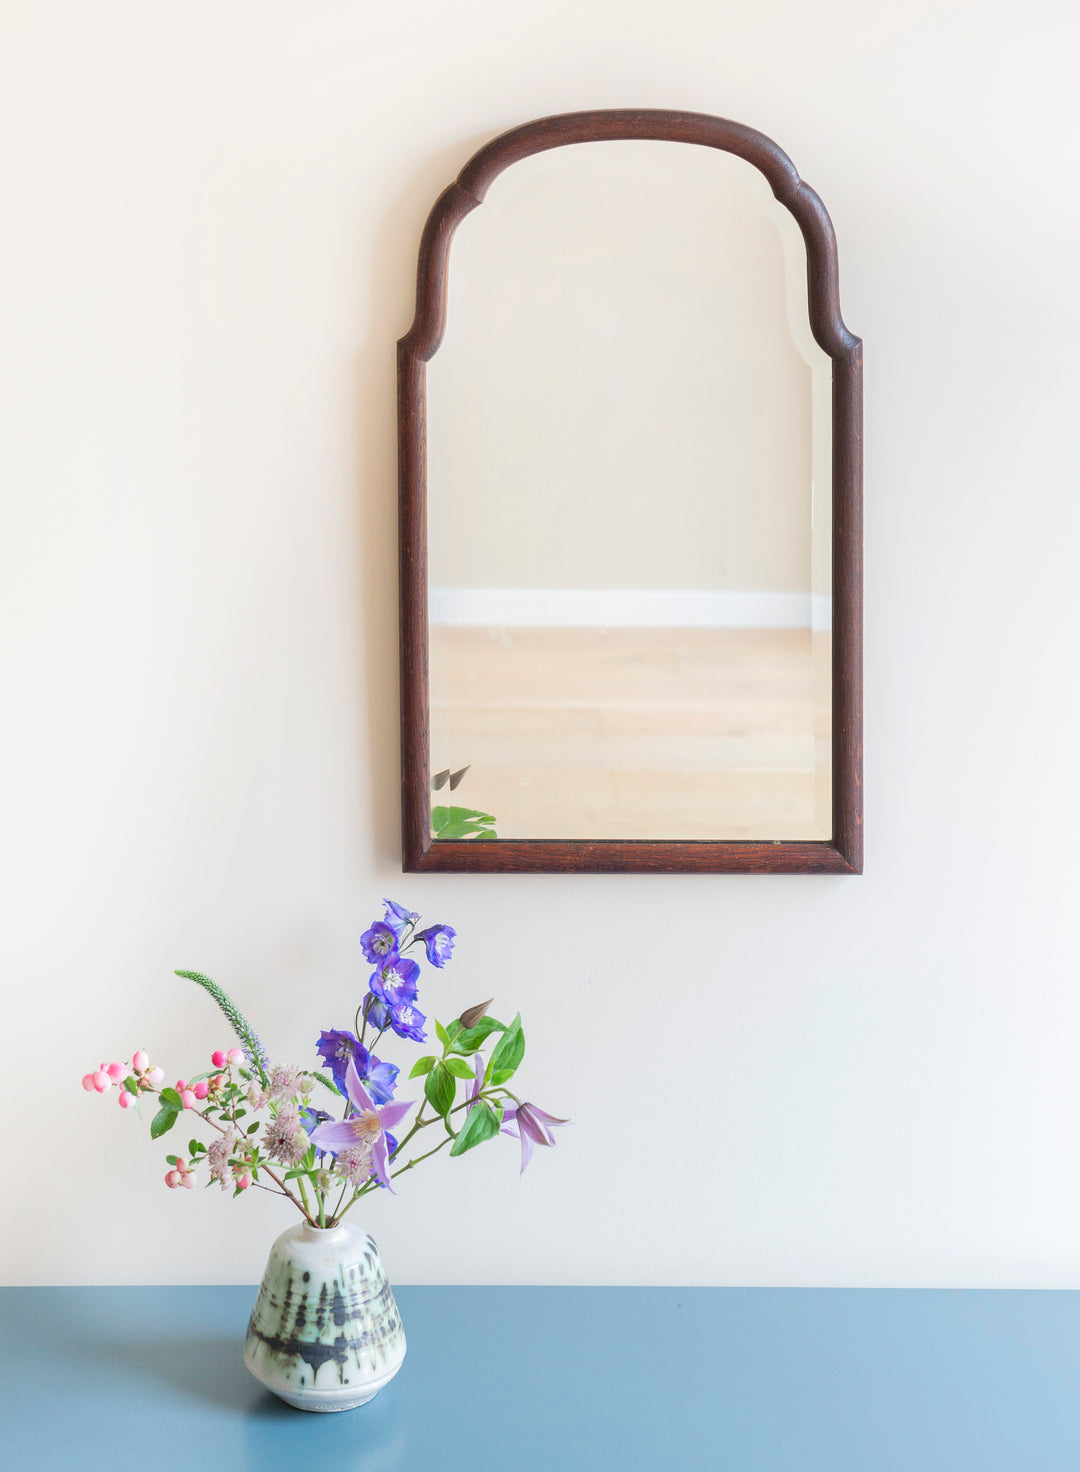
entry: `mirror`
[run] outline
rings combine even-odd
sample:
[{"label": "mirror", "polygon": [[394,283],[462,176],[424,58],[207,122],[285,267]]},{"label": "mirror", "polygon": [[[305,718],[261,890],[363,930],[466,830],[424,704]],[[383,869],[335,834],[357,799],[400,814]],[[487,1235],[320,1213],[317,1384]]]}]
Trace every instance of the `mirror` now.
[{"label": "mirror", "polygon": [[[855,731],[858,548],[849,535],[858,498],[857,343],[829,310],[836,261],[826,214],[776,146],[738,125],[702,118],[691,140],[682,114],[596,114],[540,121],[488,144],[435,206],[422,251],[417,323],[402,345],[402,525],[406,868],[682,868],[858,871],[862,823],[848,742]],[[425,292],[436,305],[424,322]]]}]

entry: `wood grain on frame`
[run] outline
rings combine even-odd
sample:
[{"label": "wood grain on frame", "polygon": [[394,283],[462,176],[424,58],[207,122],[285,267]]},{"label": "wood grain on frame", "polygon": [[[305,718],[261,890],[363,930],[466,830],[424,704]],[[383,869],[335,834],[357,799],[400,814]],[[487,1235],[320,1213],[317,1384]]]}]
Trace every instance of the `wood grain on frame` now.
[{"label": "wood grain on frame", "polygon": [[[761,132],[711,115],[675,111],[621,109],[564,114],[533,121],[502,134],[477,152],[433,205],[420,242],[415,322],[398,344],[400,631],[403,871],[862,873],[863,858],[862,724],[862,343],[847,330],[841,315],[835,234],[825,207],[782,150]],[[679,142],[716,148],[741,157],[765,175],[777,200],[795,216],[806,246],[810,327],[816,341],[832,360],[833,589],[832,754],[833,839],[821,842],[544,840],[432,841],[430,825],[426,485],[426,364],[439,348],[445,330],[449,252],[456,226],[482,201],[493,179],[515,162],[548,149],[578,143],[631,139]]]}]

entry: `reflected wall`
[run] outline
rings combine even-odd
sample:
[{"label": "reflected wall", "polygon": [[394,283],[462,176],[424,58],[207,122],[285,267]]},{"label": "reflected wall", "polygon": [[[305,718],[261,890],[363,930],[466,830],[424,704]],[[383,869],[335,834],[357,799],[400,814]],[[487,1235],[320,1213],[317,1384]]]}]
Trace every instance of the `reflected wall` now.
[{"label": "reflected wall", "polygon": [[755,167],[716,149],[634,139],[572,145],[527,158],[501,174],[453,238],[445,338],[428,367],[428,463],[430,732],[435,835],[452,807],[485,815],[473,831],[509,839],[828,839],[831,835],[830,361],[808,332],[805,249],[799,230]]}]

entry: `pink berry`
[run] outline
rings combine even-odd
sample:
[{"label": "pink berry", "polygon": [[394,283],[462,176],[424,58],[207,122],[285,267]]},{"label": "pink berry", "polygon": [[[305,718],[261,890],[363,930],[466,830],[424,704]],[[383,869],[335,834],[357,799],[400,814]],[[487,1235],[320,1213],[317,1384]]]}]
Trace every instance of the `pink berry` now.
[{"label": "pink berry", "polygon": [[249,1188],[251,1184],[251,1180],[250,1176],[246,1174],[237,1179],[235,1183],[237,1188],[241,1190],[245,1190]]},{"label": "pink berry", "polygon": [[230,1064],[240,1064],[244,1058],[243,1050],[239,1048],[231,1048],[227,1054],[227,1059]]},{"label": "pink berry", "polygon": [[145,1076],[147,1082],[155,1090],[160,1088],[164,1078],[163,1070],[159,1067],[154,1067],[149,1070]]},{"label": "pink berry", "polygon": [[109,1064],[106,1070],[111,1080],[115,1083],[121,1082],[127,1076],[127,1070],[124,1065],[118,1062],[114,1062]]},{"label": "pink berry", "polygon": [[207,1096],[209,1092],[209,1083],[205,1079],[196,1083],[192,1091],[198,1101],[204,1100]]},{"label": "pink berry", "polygon": [[182,1104],[185,1109],[190,1109],[194,1107],[197,1101],[195,1093],[190,1089],[184,1088],[179,1091]]},{"label": "pink berry", "polygon": [[191,1189],[195,1187],[197,1183],[197,1179],[194,1173],[189,1171],[183,1175],[182,1184],[184,1188]]},{"label": "pink berry", "polygon": [[178,1157],[176,1161],[176,1169],[182,1173],[185,1173],[188,1169],[187,1163],[184,1158]]},{"label": "pink berry", "polygon": [[221,1050],[215,1050],[211,1056],[212,1065],[218,1070],[225,1067],[227,1060],[227,1055],[225,1051]]},{"label": "pink berry", "polygon": [[132,1107],[136,1102],[136,1097],[125,1089],[121,1089],[119,1095],[119,1104],[122,1109],[127,1109]]},{"label": "pink berry", "polygon": [[176,1169],[171,1169],[165,1176],[165,1183],[171,1189],[175,1189],[181,1186],[183,1181],[182,1173]]},{"label": "pink berry", "polygon": [[112,1085],[112,1081],[106,1071],[102,1070],[98,1070],[92,1076],[93,1087],[100,1093],[104,1093],[110,1089]]},{"label": "pink berry", "polygon": [[187,1083],[182,1079],[178,1079],[174,1086],[177,1092],[182,1093],[187,1087]]},{"label": "pink berry", "polygon": [[82,1077],[82,1086],[87,1092],[96,1090],[94,1073],[88,1073]]},{"label": "pink berry", "polygon": [[139,1050],[134,1053],[132,1060],[132,1066],[133,1070],[140,1073],[145,1071],[149,1064],[149,1056],[144,1050]]}]

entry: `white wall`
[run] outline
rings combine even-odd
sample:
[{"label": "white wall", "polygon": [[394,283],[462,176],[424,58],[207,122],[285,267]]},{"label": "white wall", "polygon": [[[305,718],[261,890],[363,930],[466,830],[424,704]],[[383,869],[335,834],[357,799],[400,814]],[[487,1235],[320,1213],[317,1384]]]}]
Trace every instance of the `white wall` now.
[{"label": "white wall", "polygon": [[[4,696],[5,1276],[12,1281],[253,1281],[285,1216],[275,1202],[166,1191],[146,1128],[78,1088],[84,1068],[139,1045],[186,1073],[223,1037],[208,1006],[171,968],[199,966],[233,989],[282,1058],[302,1060],[317,1028],[344,1020],[365,977],[356,941],[385,892],[461,929],[460,955],[428,995],[444,1015],[490,995],[528,1020],[527,1092],[576,1125],[518,1181],[511,1141],[418,1172],[367,1214],[397,1281],[1080,1285],[1080,1010],[1075,919],[1078,872],[1076,621],[1080,135],[1073,78],[1079,27],[1070,4],[691,0],[365,3],[9,3],[2,21],[3,291]],[[624,104],[696,108],[742,119],[780,140],[827,203],[839,232],[845,317],[866,340],[868,865],[863,878],[402,876],[398,873],[393,341],[410,323],[415,242],[431,199],[479,142],[546,111]]]}]

